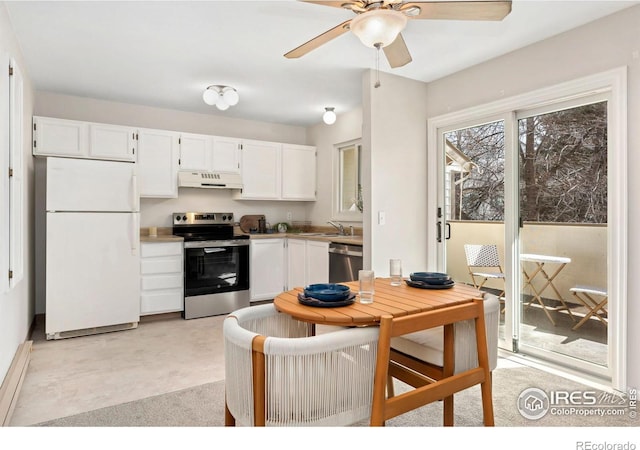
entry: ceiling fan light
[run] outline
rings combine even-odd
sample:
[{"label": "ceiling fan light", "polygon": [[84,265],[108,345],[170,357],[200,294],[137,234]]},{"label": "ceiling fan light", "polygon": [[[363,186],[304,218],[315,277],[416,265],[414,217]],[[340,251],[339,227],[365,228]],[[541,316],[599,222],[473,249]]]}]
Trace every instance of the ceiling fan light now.
[{"label": "ceiling fan light", "polygon": [[239,96],[236,90],[236,89],[229,87],[230,88],[226,88],[223,92],[222,98],[226,104],[230,106],[234,106],[238,103],[239,99]]},{"label": "ceiling fan light", "polygon": [[337,117],[334,111],[334,107],[325,107],[325,111],[323,115],[323,119],[324,123],[328,125],[333,125],[331,124],[335,123]]},{"label": "ceiling fan light", "polygon": [[217,102],[219,97],[219,93],[217,91],[210,87],[209,87],[204,91],[203,96],[203,101],[207,104],[211,106],[216,105]]},{"label": "ceiling fan light", "polygon": [[352,19],[350,26],[351,31],[357,36],[364,45],[373,48],[377,45],[381,47],[385,47],[393,42],[401,31],[405,28],[407,21],[407,17],[401,12],[393,10],[382,9],[378,9],[363,13],[358,15]]}]

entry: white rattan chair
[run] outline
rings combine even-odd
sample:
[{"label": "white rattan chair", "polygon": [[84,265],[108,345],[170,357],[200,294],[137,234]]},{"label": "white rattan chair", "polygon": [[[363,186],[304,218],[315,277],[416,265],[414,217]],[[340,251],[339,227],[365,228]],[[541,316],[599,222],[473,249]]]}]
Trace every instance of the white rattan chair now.
[{"label": "white rattan chair", "polygon": [[245,426],[326,426],[350,425],[370,417],[379,327],[350,328],[311,337],[309,325],[277,312],[271,303],[241,309],[230,314],[225,320],[223,326],[225,353],[225,424]]},{"label": "white rattan chair", "polygon": [[[392,378],[397,378],[415,387],[425,385],[424,378],[414,376],[412,369],[428,375],[431,380],[440,380],[449,376],[462,373],[478,367],[478,357],[474,319],[454,323],[453,329],[454,349],[455,354],[453,367],[445,367],[444,348],[444,327],[440,326],[390,338],[390,359],[400,367],[408,368],[408,370],[390,367],[387,382],[387,394],[389,398],[394,397],[394,391]],[[499,300],[494,294],[485,293],[483,304],[489,368],[491,372],[496,368],[498,356]],[[453,425],[453,396],[445,397],[444,416],[443,421],[445,425]]]}]

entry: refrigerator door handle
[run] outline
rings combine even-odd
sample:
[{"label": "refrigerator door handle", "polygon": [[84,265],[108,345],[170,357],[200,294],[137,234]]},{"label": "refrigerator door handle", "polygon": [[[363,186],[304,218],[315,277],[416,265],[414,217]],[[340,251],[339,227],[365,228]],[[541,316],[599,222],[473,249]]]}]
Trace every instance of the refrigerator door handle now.
[{"label": "refrigerator door handle", "polygon": [[137,180],[137,175],[134,173],[132,176],[132,203],[133,211],[138,212],[140,208],[139,205],[138,185]]},{"label": "refrigerator door handle", "polygon": [[136,233],[139,233],[138,228],[138,214],[132,214],[132,218],[131,223],[132,223],[131,246],[131,253],[133,256],[137,256],[138,252],[138,247],[137,243],[138,241]]}]

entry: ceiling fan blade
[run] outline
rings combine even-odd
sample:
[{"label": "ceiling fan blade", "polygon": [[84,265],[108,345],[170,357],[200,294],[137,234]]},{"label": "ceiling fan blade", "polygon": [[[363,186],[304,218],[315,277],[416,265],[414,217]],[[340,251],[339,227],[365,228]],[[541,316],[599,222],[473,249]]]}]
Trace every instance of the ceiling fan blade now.
[{"label": "ceiling fan blade", "polygon": [[415,15],[408,14],[408,18],[417,19],[465,20],[480,20],[497,21],[501,20],[511,12],[511,1],[426,1],[422,2],[408,2],[402,5],[401,10],[405,11],[416,7],[421,10]]},{"label": "ceiling fan blade", "polygon": [[343,5],[350,3],[353,3],[353,1],[346,0],[338,1],[324,1],[304,0],[300,0],[306,3],[319,4],[319,5],[335,7],[339,8],[343,8]]},{"label": "ceiling fan blade", "polygon": [[389,63],[391,68],[401,67],[407,64],[413,60],[411,56],[404,40],[401,34],[398,34],[397,38],[389,45],[383,48],[386,57]]},{"label": "ceiling fan blade", "polygon": [[339,25],[319,35],[289,52],[284,55],[287,58],[298,58],[304,55],[337,37],[349,31],[349,25],[352,20],[347,20]]}]

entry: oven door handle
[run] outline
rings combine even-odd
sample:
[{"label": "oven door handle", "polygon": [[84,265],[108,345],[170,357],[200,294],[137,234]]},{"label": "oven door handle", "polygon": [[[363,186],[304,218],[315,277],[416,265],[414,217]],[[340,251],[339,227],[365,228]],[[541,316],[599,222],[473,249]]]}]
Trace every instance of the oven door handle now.
[{"label": "oven door handle", "polygon": [[215,247],[217,248],[203,248],[204,253],[208,254],[221,252],[225,252],[226,250],[223,248]]}]

